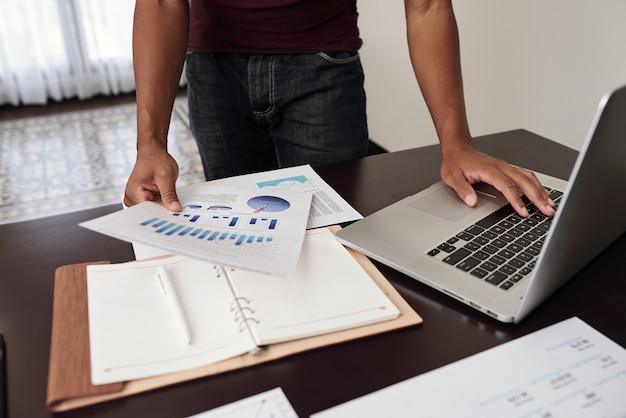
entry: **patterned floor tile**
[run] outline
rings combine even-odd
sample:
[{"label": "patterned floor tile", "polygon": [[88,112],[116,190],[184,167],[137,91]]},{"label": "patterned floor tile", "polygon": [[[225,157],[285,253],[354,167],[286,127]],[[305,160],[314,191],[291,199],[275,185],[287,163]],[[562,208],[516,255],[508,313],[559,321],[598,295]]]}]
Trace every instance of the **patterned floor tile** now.
[{"label": "patterned floor tile", "polygon": [[[119,202],[127,179],[135,161],[136,116],[134,104],[124,104],[100,109],[71,112],[55,115],[13,120],[0,122],[0,223],[14,222],[89,208]],[[204,181],[201,164],[196,145],[189,128],[185,99],[178,99],[172,115],[168,145],[170,152],[180,165],[179,186]]]}]

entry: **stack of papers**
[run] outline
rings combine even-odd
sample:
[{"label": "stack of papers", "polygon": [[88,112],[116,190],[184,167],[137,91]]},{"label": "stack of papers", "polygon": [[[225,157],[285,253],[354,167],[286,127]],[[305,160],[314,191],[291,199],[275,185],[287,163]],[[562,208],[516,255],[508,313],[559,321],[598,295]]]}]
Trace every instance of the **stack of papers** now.
[{"label": "stack of papers", "polygon": [[362,217],[316,174],[309,165],[296,167],[218,180],[180,188],[177,192],[184,210],[179,213],[170,212],[159,202],[144,202],[124,210],[82,223],[82,226],[107,235],[136,244],[143,244],[161,250],[165,253],[174,253],[225,266],[245,269],[284,277],[295,269],[306,228],[325,226],[357,219]]}]

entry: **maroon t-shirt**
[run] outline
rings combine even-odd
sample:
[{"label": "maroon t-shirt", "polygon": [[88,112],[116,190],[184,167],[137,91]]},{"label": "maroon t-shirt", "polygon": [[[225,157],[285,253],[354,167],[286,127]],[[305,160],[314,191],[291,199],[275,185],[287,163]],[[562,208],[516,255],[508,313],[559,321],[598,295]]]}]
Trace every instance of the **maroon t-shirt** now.
[{"label": "maroon t-shirt", "polygon": [[189,0],[190,8],[190,32],[188,51],[199,52],[270,53],[292,53],[357,51],[362,45],[358,30],[356,0]]}]

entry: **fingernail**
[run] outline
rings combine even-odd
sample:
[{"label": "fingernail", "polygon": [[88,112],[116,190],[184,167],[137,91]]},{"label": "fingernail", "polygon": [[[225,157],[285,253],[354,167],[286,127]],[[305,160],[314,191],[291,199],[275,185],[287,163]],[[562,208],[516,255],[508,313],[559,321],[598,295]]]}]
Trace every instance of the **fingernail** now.
[{"label": "fingernail", "polygon": [[471,195],[467,195],[464,200],[467,206],[474,207],[477,203],[477,202],[474,196]]},{"label": "fingernail", "polygon": [[526,207],[524,206],[522,206],[521,209],[521,215],[524,217],[528,217],[529,215],[529,213]]}]

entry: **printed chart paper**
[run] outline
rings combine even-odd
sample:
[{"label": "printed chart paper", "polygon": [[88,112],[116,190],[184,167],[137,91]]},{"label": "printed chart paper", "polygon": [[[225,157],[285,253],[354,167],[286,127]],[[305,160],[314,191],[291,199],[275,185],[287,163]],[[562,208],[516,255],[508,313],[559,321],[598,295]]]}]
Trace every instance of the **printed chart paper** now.
[{"label": "printed chart paper", "polygon": [[[364,218],[363,216],[350,205],[312,169],[311,165],[302,165],[300,166],[284,168],[214,180],[204,183],[208,185],[225,185],[254,187],[266,192],[272,190],[311,193],[312,197],[310,211],[308,216],[307,229],[311,229],[339,224]],[[133,247],[136,259],[142,259],[169,254],[170,252],[137,242],[133,242]],[[194,185],[185,187],[198,187]]]},{"label": "printed chart paper", "polygon": [[86,228],[130,242],[144,244],[170,252],[226,266],[251,270],[281,276],[285,276],[294,270],[300,253],[311,203],[311,194],[284,190],[261,190],[251,187],[204,183],[199,185],[182,188],[177,192],[183,208],[182,212],[170,212],[159,202],[145,202],[117,212],[79,224]]},{"label": "printed chart paper", "polygon": [[298,192],[309,192],[313,194],[307,227],[308,229],[339,224],[345,222],[362,219],[362,215],[351,206],[308,165],[299,166],[279,169],[215,180],[208,182],[210,184],[223,184],[249,186],[254,186],[261,190],[278,190]]},{"label": "printed chart paper", "polygon": [[626,385],[626,350],[579,319],[572,318],[443,367],[313,415],[314,418],[391,416],[398,417],[545,417],[626,417],[625,389]]}]

